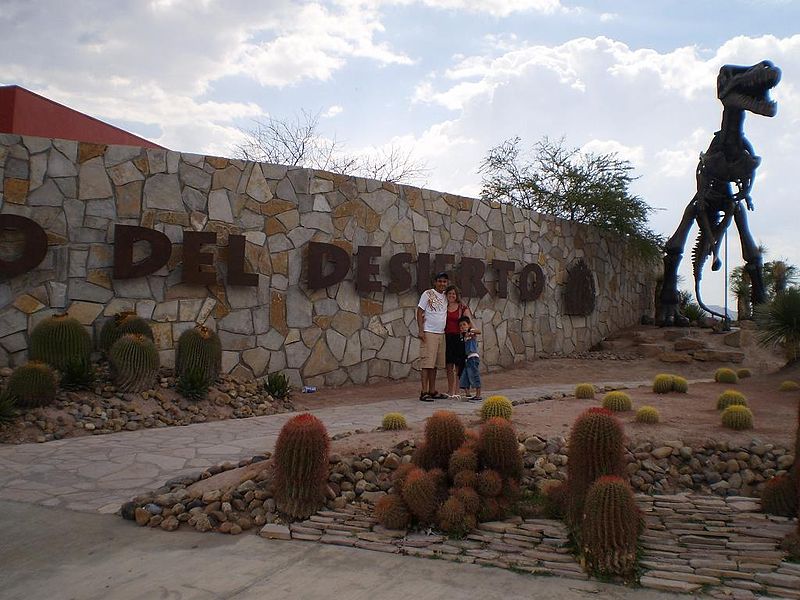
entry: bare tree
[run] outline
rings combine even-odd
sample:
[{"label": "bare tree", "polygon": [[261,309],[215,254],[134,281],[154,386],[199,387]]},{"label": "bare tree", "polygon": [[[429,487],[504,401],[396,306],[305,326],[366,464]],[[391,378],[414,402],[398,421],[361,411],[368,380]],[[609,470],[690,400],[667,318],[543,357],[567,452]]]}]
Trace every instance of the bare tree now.
[{"label": "bare tree", "polygon": [[235,156],[248,160],[293,166],[300,166],[404,184],[421,184],[427,174],[428,170],[423,162],[413,156],[413,151],[404,149],[394,144],[384,148],[374,148],[359,154],[347,152],[341,142],[334,137],[330,139],[319,134],[319,124],[320,114],[303,110],[289,119],[270,117],[265,120],[256,120],[252,129],[243,130],[246,139],[235,147]]}]

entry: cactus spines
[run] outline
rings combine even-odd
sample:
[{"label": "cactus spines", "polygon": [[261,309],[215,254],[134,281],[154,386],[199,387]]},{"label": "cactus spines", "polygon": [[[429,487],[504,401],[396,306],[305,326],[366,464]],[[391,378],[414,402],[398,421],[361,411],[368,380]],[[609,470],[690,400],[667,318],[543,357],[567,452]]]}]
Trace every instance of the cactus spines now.
[{"label": "cactus spines", "polygon": [[56,378],[52,369],[45,363],[38,361],[31,361],[24,365],[16,368],[10,376],[5,393],[13,400],[14,405],[20,408],[33,408],[47,406],[55,400],[57,388]]},{"label": "cactus spines", "polygon": [[15,405],[15,399],[6,391],[0,393],[0,423],[13,421],[18,415]]},{"label": "cactus spines", "polygon": [[411,521],[411,515],[404,504],[402,498],[397,494],[390,494],[380,498],[375,507],[375,517],[382,526],[388,529],[397,530],[405,530],[409,525]]},{"label": "cactus spines", "polygon": [[476,471],[478,467],[478,457],[474,450],[466,446],[463,446],[454,451],[449,460],[448,473],[452,477],[463,471]]},{"label": "cactus spines", "polygon": [[689,388],[688,380],[683,377],[679,376],[673,376],[673,391],[680,393],[687,393]]},{"label": "cactus spines", "polygon": [[733,369],[723,367],[716,370],[714,377],[715,381],[719,383],[735,384],[738,383],[738,377],[736,373]]},{"label": "cactus spines", "polygon": [[790,380],[786,380],[781,383],[779,387],[779,391],[783,392],[787,392],[796,391],[800,389],[800,384],[794,381]]},{"label": "cactus spines", "polygon": [[741,393],[735,390],[727,390],[718,396],[717,405],[717,410],[723,410],[730,406],[735,405],[747,406],[747,401],[745,396]]},{"label": "cactus spines", "polygon": [[478,481],[478,477],[476,472],[472,471],[461,471],[453,476],[453,482],[454,486],[458,488],[465,487],[473,488],[477,485]]},{"label": "cactus spines", "polygon": [[736,371],[737,376],[739,379],[743,379],[748,378],[752,376],[752,373],[750,369],[746,368],[741,368]]},{"label": "cactus spines", "polygon": [[84,387],[89,385],[93,378],[93,369],[90,362],[92,343],[90,335],[81,323],[66,314],[57,314],[42,321],[33,328],[30,337],[29,352],[31,360],[43,361],[62,373],[61,383],[63,387]]},{"label": "cactus spines", "polygon": [[741,405],[731,405],[722,412],[722,423],[724,427],[735,430],[744,430],[753,428],[753,415],[748,407]]},{"label": "cactus spines", "polygon": [[636,421],[640,423],[649,424],[657,424],[660,420],[660,416],[659,411],[655,408],[651,406],[643,406],[639,408],[636,414]]},{"label": "cactus spines", "polygon": [[102,352],[108,353],[110,349],[117,340],[124,335],[129,334],[141,334],[153,340],[154,336],[151,328],[148,322],[144,319],[137,316],[135,312],[126,311],[115,314],[112,318],[108,319],[101,329],[99,337],[99,347]]},{"label": "cactus spines", "polygon": [[478,521],[483,522],[495,520],[500,515],[500,506],[497,498],[481,496],[479,509],[476,516]]},{"label": "cactus spines", "polygon": [[547,517],[553,519],[562,519],[566,516],[568,504],[568,485],[564,482],[555,482],[547,487],[544,491],[544,512]]},{"label": "cactus spines", "polygon": [[641,530],[642,522],[631,488],[622,478],[615,476],[603,476],[593,483],[586,495],[584,512],[581,527],[581,544],[588,571],[592,573],[629,578],[633,575],[636,565],[636,556],[638,537]]},{"label": "cactus spines", "polygon": [[422,469],[416,468],[407,475],[402,486],[402,497],[410,512],[422,523],[429,523],[434,516],[437,508],[438,491],[436,479]]},{"label": "cactus spines", "polygon": [[409,429],[405,418],[401,413],[393,412],[385,414],[382,420],[382,428],[385,430],[400,430]]},{"label": "cactus spines", "polygon": [[406,477],[412,471],[418,467],[410,463],[403,463],[396,469],[392,475],[392,484],[395,492],[402,495],[402,487]]},{"label": "cactus spines", "polygon": [[427,419],[425,429],[425,447],[428,454],[426,458],[430,467],[436,467],[448,470],[450,455],[465,442],[465,429],[462,422],[456,414],[450,411],[437,411]]},{"label": "cactus spines", "polygon": [[492,418],[481,426],[478,444],[478,455],[483,466],[497,471],[501,476],[520,478],[522,474],[523,463],[519,450],[519,444],[513,427],[510,422],[502,418]]},{"label": "cactus spines", "polygon": [[575,398],[580,399],[593,399],[595,395],[595,389],[593,385],[589,383],[583,383],[577,385],[574,392]]},{"label": "cactus spines", "polygon": [[306,518],[324,505],[326,484],[328,475],[329,439],[325,426],[319,419],[307,412],[291,418],[281,429],[275,447],[275,498],[277,507],[280,511],[297,518]]},{"label": "cactus spines", "polygon": [[625,465],[623,451],[623,431],[619,421],[605,408],[591,408],[577,418],[570,433],[568,448],[568,481],[570,501],[568,520],[573,528],[579,527],[586,492],[593,482],[601,476],[610,475],[622,476],[625,472]]},{"label": "cactus spines", "polygon": [[481,420],[485,421],[495,417],[500,417],[507,420],[511,420],[513,409],[512,403],[507,397],[499,395],[494,395],[486,399],[483,403],[480,409]]},{"label": "cactus spines", "polygon": [[503,482],[501,496],[509,503],[514,503],[522,496],[522,489],[518,480],[513,478],[506,478]]},{"label": "cactus spines", "polygon": [[438,527],[449,534],[463,534],[466,530],[466,519],[467,513],[462,501],[457,496],[450,496],[442,505],[439,509],[437,515]]},{"label": "cactus spines", "polygon": [[477,479],[476,490],[482,497],[486,498],[499,496],[501,494],[503,487],[503,481],[501,475],[496,471],[489,469],[485,469],[477,474]]},{"label": "cactus spines", "polygon": [[654,378],[653,385],[653,392],[659,394],[665,394],[670,392],[673,390],[674,382],[674,377],[669,374],[659,374]]},{"label": "cactus spines", "polygon": [[109,350],[109,360],[114,378],[115,384],[120,391],[127,392],[139,392],[149,389],[155,384],[160,364],[158,352],[152,340],[144,335],[145,334],[126,334],[119,337]]},{"label": "cactus spines", "polygon": [[603,407],[615,412],[621,412],[630,411],[632,408],[632,402],[630,397],[625,392],[619,391],[611,391],[604,396],[603,403]]},{"label": "cactus spines", "polygon": [[180,336],[176,346],[175,369],[180,385],[183,380],[183,386],[188,387],[188,379],[197,379],[202,376],[206,387],[215,381],[221,369],[221,360],[222,352],[219,338],[215,332],[202,325],[198,325],[185,331]]},{"label": "cactus spines", "polygon": [[796,483],[791,476],[784,474],[768,479],[762,490],[761,497],[762,511],[768,514],[789,517],[795,517],[798,513],[798,492]]},{"label": "cactus spines", "polygon": [[480,497],[476,491],[471,487],[459,487],[452,490],[452,495],[460,499],[463,504],[467,514],[476,514],[480,507]]}]

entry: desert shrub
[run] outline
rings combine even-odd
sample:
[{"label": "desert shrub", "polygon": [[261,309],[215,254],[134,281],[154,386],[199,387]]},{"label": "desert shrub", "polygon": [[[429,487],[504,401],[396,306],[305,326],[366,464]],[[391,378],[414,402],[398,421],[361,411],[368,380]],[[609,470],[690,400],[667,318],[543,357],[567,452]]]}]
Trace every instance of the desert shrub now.
[{"label": "desert shrub", "polygon": [[719,383],[735,384],[738,383],[738,377],[735,371],[729,368],[720,368],[715,371],[714,380]]},{"label": "desert shrub", "polygon": [[782,382],[779,387],[779,391],[784,392],[796,391],[800,389],[800,385],[796,382],[791,380],[787,380]]},{"label": "desert shrub", "polygon": [[632,402],[630,397],[626,393],[619,391],[612,391],[605,395],[602,403],[603,407],[615,412],[624,412],[632,409]]},{"label": "desert shrub", "polygon": [[482,465],[487,468],[495,470],[503,477],[520,478],[522,474],[523,464],[515,431],[509,421],[502,418],[492,418],[481,426],[478,445],[478,456]]},{"label": "desert shrub", "polygon": [[120,391],[127,392],[140,392],[151,388],[155,385],[158,375],[160,364],[158,351],[151,339],[142,334],[124,334],[115,341],[109,350],[109,360],[115,384]]},{"label": "desert shrub", "polygon": [[636,421],[640,423],[649,424],[657,424],[660,420],[660,416],[659,411],[655,408],[651,406],[643,406],[639,408],[636,414]]},{"label": "desert shrub", "polygon": [[752,373],[750,369],[746,368],[741,368],[736,371],[737,376],[739,379],[743,379],[748,378],[752,376]]},{"label": "desert shrub", "polygon": [[400,430],[409,429],[405,418],[401,413],[393,412],[385,414],[382,420],[382,428],[385,430]]},{"label": "desert shrub", "polygon": [[669,374],[659,374],[654,378],[653,385],[653,391],[658,394],[665,394],[673,391],[674,383],[674,376]]},{"label": "desert shrub", "polygon": [[296,518],[306,518],[321,508],[324,504],[328,475],[329,449],[330,441],[324,424],[316,417],[307,412],[291,418],[281,429],[275,447],[275,499],[277,507],[280,511]]},{"label": "desert shrub", "polygon": [[16,368],[10,376],[4,393],[8,398],[8,403],[12,406],[26,409],[46,406],[52,403],[56,398],[57,382],[53,370],[45,363],[38,361],[32,361],[24,365]]},{"label": "desert shrub", "polygon": [[779,475],[767,480],[762,491],[761,496],[762,509],[764,513],[792,518],[798,514],[798,485],[790,475]]},{"label": "desert shrub", "polygon": [[753,415],[748,407],[741,405],[729,405],[722,413],[722,424],[727,428],[735,430],[744,430],[753,428]]},{"label": "desert shrub", "polygon": [[689,388],[688,380],[683,377],[679,376],[673,376],[673,391],[680,393],[687,393]]},{"label": "desert shrub", "polygon": [[382,526],[388,529],[399,530],[404,530],[411,524],[411,516],[402,499],[398,494],[390,494],[380,498],[376,504],[374,513],[375,517]]},{"label": "desert shrub", "polygon": [[747,401],[745,395],[735,390],[727,390],[718,396],[717,405],[717,410],[723,410],[732,405],[736,405],[747,406]]},{"label": "desert shrub", "polygon": [[588,383],[583,383],[577,385],[574,392],[575,398],[580,399],[593,399],[595,395],[595,389],[593,385]]},{"label": "desert shrub", "polygon": [[31,360],[44,362],[60,372],[62,388],[82,388],[90,386],[94,378],[94,370],[91,364],[92,343],[90,335],[81,323],[65,314],[58,314],[42,320],[33,329],[30,336],[29,353]]},{"label": "desert shrub", "polygon": [[780,293],[775,295],[774,299],[767,304],[756,307],[754,314],[759,327],[759,344],[766,346],[778,345],[783,348],[788,362],[796,361],[800,355],[800,288],[791,287]]},{"label": "desert shrub", "polygon": [[282,400],[288,398],[292,390],[288,377],[282,372],[269,373],[264,383],[264,388],[267,393],[275,399]]},{"label": "desert shrub", "polygon": [[512,404],[507,397],[498,395],[494,396],[491,396],[484,401],[480,409],[480,413],[481,419],[485,421],[495,417],[501,417],[510,421],[513,410]]}]

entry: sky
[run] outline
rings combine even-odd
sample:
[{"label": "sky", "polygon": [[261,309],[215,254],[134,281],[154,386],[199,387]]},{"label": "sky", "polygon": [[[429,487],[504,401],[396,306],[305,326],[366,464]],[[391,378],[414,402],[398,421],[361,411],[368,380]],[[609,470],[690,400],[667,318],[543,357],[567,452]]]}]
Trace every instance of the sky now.
[{"label": "sky", "polygon": [[[722,106],[716,98],[715,77],[722,64],[750,65],[768,58],[783,70],[783,79],[771,96],[780,104],[775,119],[748,114],[744,131],[762,160],[752,192],[756,210],[749,214],[752,233],[768,250],[765,260],[783,259],[800,266],[797,196],[793,181],[800,144],[800,3],[789,0],[393,0],[265,0],[114,0],[0,0],[0,85],[15,83],[175,150],[229,156],[257,118],[291,119],[302,110],[320,113],[320,134],[336,139],[353,153],[391,146],[407,149],[429,168],[421,186],[478,198],[482,182],[477,170],[488,149],[515,135],[531,146],[542,137],[565,138],[567,145],[598,153],[615,152],[632,163],[638,176],[632,189],[656,209],[650,224],[655,231],[669,237],[694,193],[697,158],[719,126]],[[705,269],[702,295],[707,304],[724,304],[723,276]],[[730,228],[729,267],[742,264],[737,232]],[[694,229],[682,268],[685,288],[692,287],[689,259]]]}]

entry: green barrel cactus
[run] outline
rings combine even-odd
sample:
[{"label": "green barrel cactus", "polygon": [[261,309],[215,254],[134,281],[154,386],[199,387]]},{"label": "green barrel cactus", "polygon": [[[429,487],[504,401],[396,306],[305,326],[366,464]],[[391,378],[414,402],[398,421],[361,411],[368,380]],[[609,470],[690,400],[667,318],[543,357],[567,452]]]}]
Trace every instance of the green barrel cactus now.
[{"label": "green barrel cactus", "polygon": [[655,378],[653,382],[653,392],[660,394],[665,394],[673,391],[674,383],[674,377],[669,374],[658,374]]},{"label": "green barrel cactus", "polygon": [[24,365],[16,368],[10,376],[5,393],[12,399],[15,406],[21,408],[34,408],[47,406],[55,400],[57,388],[56,376],[51,368],[45,363],[38,361],[31,361]]},{"label": "green barrel cactus", "polygon": [[401,413],[393,412],[385,414],[382,420],[382,428],[387,431],[396,430],[402,430],[409,429],[405,418]]},{"label": "green barrel cactus", "polygon": [[612,411],[613,412],[624,412],[632,410],[632,402],[630,397],[625,393],[621,391],[612,391],[605,395],[602,403],[603,407]]},{"label": "green barrel cactus", "polygon": [[738,377],[736,373],[733,369],[727,368],[720,368],[716,370],[714,377],[715,381],[719,383],[735,384],[738,383]]},{"label": "green barrel cactus", "polygon": [[197,325],[193,328],[184,331],[179,338],[176,348],[176,362],[175,369],[178,380],[178,390],[185,396],[191,398],[200,398],[204,397],[209,387],[216,379],[221,369],[221,359],[222,353],[220,340],[215,332],[201,325]]},{"label": "green barrel cactus", "polygon": [[752,373],[750,369],[746,368],[741,368],[736,371],[737,376],[739,379],[743,379],[748,378],[752,376]]},{"label": "green barrel cactus", "polygon": [[733,405],[748,406],[745,395],[735,390],[727,390],[718,396],[717,405],[717,410],[723,410]]},{"label": "green barrel cactus", "polygon": [[480,413],[481,419],[485,421],[495,417],[500,417],[507,420],[511,420],[513,409],[512,403],[507,397],[499,395],[494,395],[486,399],[483,403],[480,409]]},{"label": "green barrel cactus", "polygon": [[155,385],[158,375],[160,364],[158,351],[151,339],[142,334],[124,334],[116,340],[109,350],[109,360],[115,384],[120,391],[127,392],[140,392],[151,388]]},{"label": "green barrel cactus", "polygon": [[753,415],[748,407],[741,405],[729,405],[722,413],[722,424],[727,428],[735,430],[745,430],[753,428]]},{"label": "green barrel cactus", "polygon": [[683,377],[679,376],[673,376],[673,391],[680,393],[687,393],[689,388],[688,380]]},{"label": "green barrel cactus", "polygon": [[99,348],[102,352],[107,354],[112,346],[122,336],[128,334],[141,334],[154,341],[154,336],[149,323],[144,319],[129,311],[124,311],[114,315],[104,323],[99,335]]},{"label": "green barrel cactus", "polygon": [[91,363],[92,340],[89,334],[81,323],[66,314],[57,314],[42,321],[33,328],[30,336],[29,353],[31,360],[45,362],[61,373],[61,387],[70,388],[88,387],[94,379],[94,370]]},{"label": "green barrel cactus", "polygon": [[581,383],[576,386],[574,394],[576,399],[593,399],[595,395],[595,389],[593,385],[589,383]]},{"label": "green barrel cactus", "polygon": [[781,383],[779,387],[779,391],[784,392],[788,392],[800,390],[800,384],[794,381],[790,380],[786,380]]},{"label": "green barrel cactus", "polygon": [[639,408],[636,414],[636,421],[640,423],[649,424],[657,424],[660,420],[660,416],[659,411],[655,408],[651,406],[643,406]]}]

